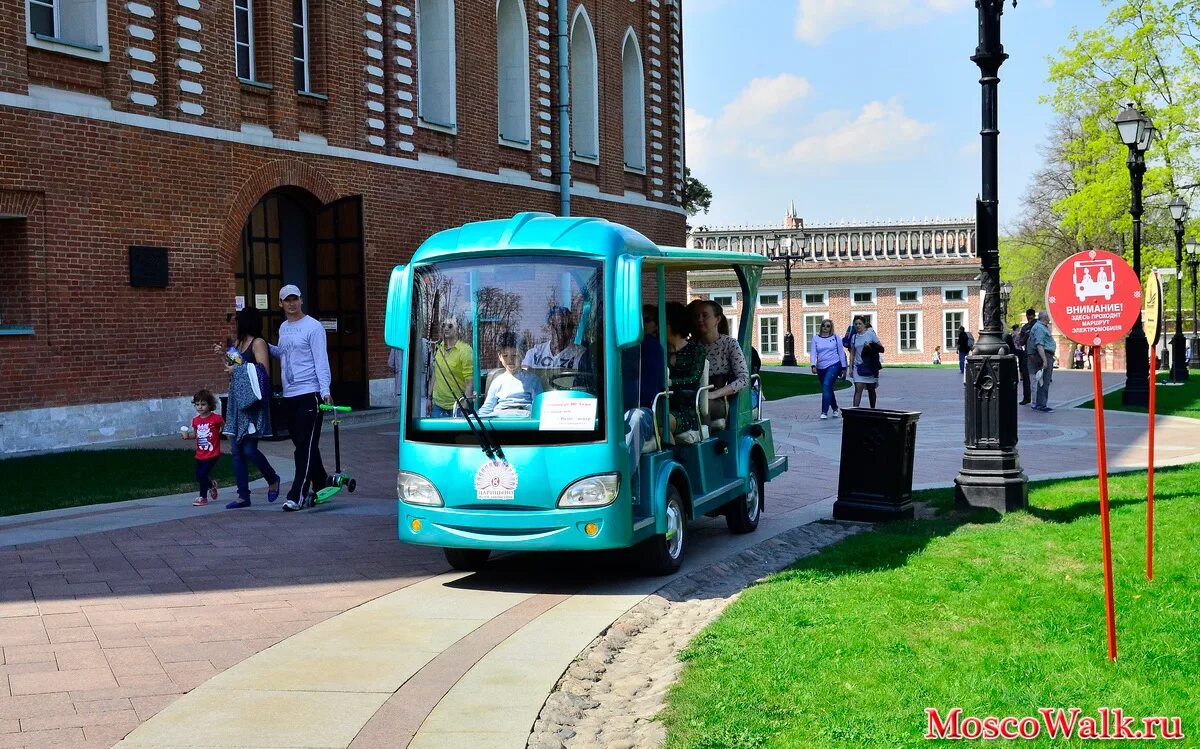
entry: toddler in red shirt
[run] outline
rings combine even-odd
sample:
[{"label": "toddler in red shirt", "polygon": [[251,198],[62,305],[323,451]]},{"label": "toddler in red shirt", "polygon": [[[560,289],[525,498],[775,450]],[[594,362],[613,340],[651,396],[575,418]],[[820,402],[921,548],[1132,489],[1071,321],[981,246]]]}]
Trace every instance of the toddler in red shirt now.
[{"label": "toddler in red shirt", "polygon": [[216,399],[210,391],[203,389],[195,394],[193,402],[197,415],[192,421],[191,431],[183,431],[182,437],[186,440],[196,439],[196,478],[199,488],[199,495],[192,503],[196,506],[202,506],[218,499],[218,488],[216,482],[209,478],[211,471],[215,468],[220,456],[220,443],[223,420],[219,414],[214,413],[216,409]]}]

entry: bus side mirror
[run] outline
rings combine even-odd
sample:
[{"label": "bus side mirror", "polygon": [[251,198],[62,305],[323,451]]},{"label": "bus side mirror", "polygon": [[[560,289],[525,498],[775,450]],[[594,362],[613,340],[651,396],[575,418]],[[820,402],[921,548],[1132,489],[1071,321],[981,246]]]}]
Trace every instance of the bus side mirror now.
[{"label": "bus side mirror", "polygon": [[642,309],[641,272],[642,258],[626,254],[618,256],[614,275],[615,339],[618,348],[625,348],[640,342],[642,335]]},{"label": "bus side mirror", "polygon": [[408,349],[411,324],[411,284],[412,276],[411,265],[402,265],[394,268],[390,277],[385,314],[385,323],[384,336],[386,344],[391,348]]}]

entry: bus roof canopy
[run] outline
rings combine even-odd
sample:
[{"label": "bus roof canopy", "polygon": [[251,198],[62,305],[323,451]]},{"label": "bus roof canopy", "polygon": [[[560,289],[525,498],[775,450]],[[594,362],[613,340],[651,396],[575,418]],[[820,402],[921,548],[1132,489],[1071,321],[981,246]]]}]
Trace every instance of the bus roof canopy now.
[{"label": "bus roof canopy", "polygon": [[759,254],[658,246],[640,233],[625,226],[597,218],[571,217],[557,217],[547,213],[524,212],[507,219],[476,222],[435,233],[419,247],[413,257],[414,263],[457,258],[473,252],[510,254],[515,251],[567,253],[595,257],[611,258],[622,254],[641,255],[646,262],[662,265],[671,270],[700,270],[742,265],[765,266],[769,260]]}]

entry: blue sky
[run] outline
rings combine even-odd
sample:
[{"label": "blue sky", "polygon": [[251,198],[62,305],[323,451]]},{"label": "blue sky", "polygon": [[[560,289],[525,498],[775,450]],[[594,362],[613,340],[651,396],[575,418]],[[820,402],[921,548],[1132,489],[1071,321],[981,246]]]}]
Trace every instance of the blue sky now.
[{"label": "blue sky", "polygon": [[[791,199],[808,223],[935,217],[972,217],[980,182],[980,90],[978,68],[969,59],[977,43],[977,13],[972,0],[685,0],[683,4],[688,166],[715,194],[711,211],[693,218],[693,225],[779,224]],[[1021,213],[1020,199],[1040,161],[1039,148],[1054,117],[1051,108],[1037,100],[1049,91],[1047,58],[1067,43],[1071,28],[1098,28],[1108,10],[1099,0],[1020,0],[1017,9],[1006,3],[1002,40],[1010,57],[1000,70],[1000,211],[1002,231]]]}]

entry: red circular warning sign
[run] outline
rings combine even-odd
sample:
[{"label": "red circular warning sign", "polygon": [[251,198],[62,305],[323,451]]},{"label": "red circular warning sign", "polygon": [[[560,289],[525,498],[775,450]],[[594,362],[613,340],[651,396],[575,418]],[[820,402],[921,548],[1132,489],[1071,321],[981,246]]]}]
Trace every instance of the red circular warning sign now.
[{"label": "red circular warning sign", "polygon": [[1054,270],[1047,287],[1047,308],[1058,331],[1074,342],[1086,345],[1105,345],[1124,337],[1133,326],[1143,306],[1141,283],[1129,264],[1120,256],[1105,250],[1092,250],[1071,255]]}]

